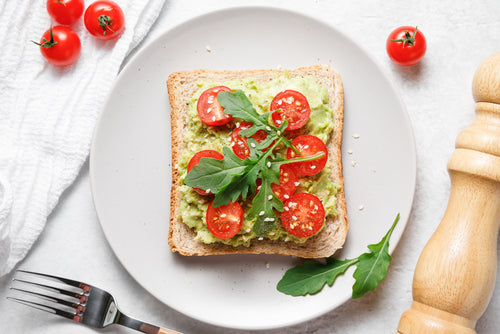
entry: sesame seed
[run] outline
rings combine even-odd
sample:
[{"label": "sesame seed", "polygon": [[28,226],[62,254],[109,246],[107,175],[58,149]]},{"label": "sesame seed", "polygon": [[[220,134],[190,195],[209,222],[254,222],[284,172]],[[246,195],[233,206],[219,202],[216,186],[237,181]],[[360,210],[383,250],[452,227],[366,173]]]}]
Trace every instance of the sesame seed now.
[{"label": "sesame seed", "polygon": [[263,216],[265,213],[266,212],[263,211],[259,212],[259,216]]},{"label": "sesame seed", "polygon": [[228,215],[224,213],[219,216],[222,218],[223,218],[227,216]]},{"label": "sesame seed", "polygon": [[297,217],[292,215],[292,219],[294,220],[298,220],[298,218]]},{"label": "sesame seed", "polygon": [[297,181],[295,181],[294,184],[295,186],[299,186],[301,184]]},{"label": "sesame seed", "polygon": [[307,145],[303,145],[305,146],[302,148],[307,149],[309,148],[309,145],[305,144]]},{"label": "sesame seed", "polygon": [[270,128],[272,127],[267,126],[266,125],[266,130],[269,131],[273,130]]},{"label": "sesame seed", "polygon": [[310,167],[312,170],[316,169],[316,167],[317,166],[313,165]]},{"label": "sesame seed", "polygon": [[246,228],[246,233],[250,233],[251,231],[251,230],[249,227],[247,230]]},{"label": "sesame seed", "polygon": [[259,237],[258,240],[261,241],[263,240],[263,237]]},{"label": "sesame seed", "polygon": [[275,234],[275,232],[270,232],[269,234],[270,236],[274,236]]},{"label": "sesame seed", "polygon": [[267,162],[267,167],[270,168],[271,166],[271,162]]},{"label": "sesame seed", "polygon": [[212,121],[215,121],[216,120],[216,116],[212,116]]},{"label": "sesame seed", "polygon": [[349,149],[347,152],[349,154],[353,154],[353,151]]},{"label": "sesame seed", "polygon": [[359,139],[360,137],[360,135],[358,134],[354,134],[352,137],[355,139]]},{"label": "sesame seed", "polygon": [[251,147],[254,148],[256,147],[256,144],[255,143],[251,143]]},{"label": "sesame seed", "polygon": [[236,127],[240,127],[240,123],[238,121],[236,124]]},{"label": "sesame seed", "polygon": [[356,162],[355,161],[351,161],[351,166],[354,167],[356,166]]},{"label": "sesame seed", "polygon": [[289,199],[290,196],[286,194],[283,196],[285,199]]},{"label": "sesame seed", "polygon": [[360,205],[358,209],[358,210],[362,211],[364,209],[364,205]]},{"label": "sesame seed", "polygon": [[231,147],[234,147],[236,143],[234,142],[232,142],[231,145]]},{"label": "sesame seed", "polygon": [[210,107],[208,108],[207,109],[207,113],[210,113],[212,110],[212,108]]},{"label": "sesame seed", "polygon": [[285,211],[289,211],[289,207],[285,207],[287,206],[284,207]]},{"label": "sesame seed", "polygon": [[208,44],[206,47],[206,51],[209,52],[211,52],[211,48]]},{"label": "sesame seed", "polygon": [[282,100],[278,100],[277,104],[280,105],[282,105]]},{"label": "sesame seed", "polygon": [[268,200],[272,200],[273,198],[272,194],[271,196],[270,194],[268,197]]},{"label": "sesame seed", "polygon": [[[281,131],[279,129],[277,132],[278,135],[281,135]],[[282,122],[278,123],[281,124],[281,123]]]},{"label": "sesame seed", "polygon": [[206,192],[209,193],[210,193],[210,189],[206,189]]}]

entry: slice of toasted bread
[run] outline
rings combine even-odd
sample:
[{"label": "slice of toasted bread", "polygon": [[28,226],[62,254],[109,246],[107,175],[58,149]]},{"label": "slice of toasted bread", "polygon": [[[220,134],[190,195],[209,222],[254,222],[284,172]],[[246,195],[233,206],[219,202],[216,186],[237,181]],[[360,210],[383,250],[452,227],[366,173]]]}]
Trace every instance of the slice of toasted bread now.
[{"label": "slice of toasted bread", "polygon": [[[235,247],[218,242],[207,244],[195,239],[196,233],[184,223],[179,216],[179,211],[181,196],[179,189],[180,183],[180,175],[175,167],[172,171],[172,178],[170,224],[168,242],[172,251],[189,256],[196,256],[230,254],[257,254],[261,253],[272,254],[292,255],[304,258],[317,258],[330,256],[338,249],[342,247],[346,238],[348,227],[342,168],[341,148],[342,140],[344,98],[342,81],[339,74],[328,65],[316,65],[308,67],[304,67],[288,71],[289,77],[302,76],[312,76],[318,84],[328,89],[329,101],[329,107],[334,110],[334,133],[326,144],[329,151],[330,163],[332,170],[331,176],[334,182],[340,186],[337,195],[337,215],[333,217],[327,217],[323,230],[303,243],[253,239],[250,247],[242,246]],[[259,70],[225,71],[198,70],[172,73],[167,80],[167,84],[171,108],[172,166],[177,166],[182,151],[186,145],[183,140],[183,134],[185,130],[188,102],[199,88],[197,82],[224,82],[246,78],[252,78],[260,83],[264,83],[285,72],[281,70]]]}]

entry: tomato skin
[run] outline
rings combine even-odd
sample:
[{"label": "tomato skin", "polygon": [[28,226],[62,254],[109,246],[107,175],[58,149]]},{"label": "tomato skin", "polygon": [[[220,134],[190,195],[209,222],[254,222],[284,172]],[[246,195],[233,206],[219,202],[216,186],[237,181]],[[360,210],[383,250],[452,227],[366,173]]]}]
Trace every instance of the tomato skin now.
[{"label": "tomato skin", "polygon": [[50,16],[58,23],[64,25],[70,25],[76,22],[82,15],[84,11],[84,0],[47,0],[46,4],[47,10]]},{"label": "tomato skin", "polygon": [[309,193],[296,193],[289,200],[284,203],[285,209],[281,214],[281,221],[284,227],[289,233],[299,237],[308,237],[313,235],[320,230],[324,223],[325,219],[325,211],[323,206],[318,197]]},{"label": "tomato skin", "polygon": [[[298,179],[297,175],[292,167],[288,164],[280,165],[280,177],[278,183],[279,184],[271,183],[271,189],[276,196],[280,201],[284,202],[290,198],[298,187]],[[258,193],[262,184],[262,179],[258,178],[256,184]]]},{"label": "tomato skin", "polygon": [[[123,11],[115,2],[107,0],[97,0],[86,9],[84,16],[84,23],[87,30],[96,38],[100,40],[110,40],[119,37],[123,32],[125,28],[125,19]],[[103,22],[99,20],[100,18],[109,19]]]},{"label": "tomato skin", "polygon": [[[40,41],[40,50],[42,54],[50,64],[60,67],[71,65],[78,60],[81,50],[81,43],[79,37],[73,30],[68,27],[62,26],[56,26],[47,30],[43,35]],[[49,45],[51,40],[50,32],[52,28],[53,39],[56,44],[48,47],[44,47],[43,44]]]},{"label": "tomato skin", "polygon": [[[248,129],[252,127],[252,123],[247,123],[249,122],[241,121],[236,127],[233,131],[231,137],[231,145],[232,149],[236,156],[242,159],[245,159],[250,156],[250,150],[247,142],[247,138],[239,136],[239,133],[243,130]],[[267,133],[263,130],[260,130],[250,137],[254,139],[259,143],[267,137]]]},{"label": "tomato skin", "polygon": [[[202,157],[214,158],[220,160],[221,160],[225,157],[220,152],[213,150],[202,150],[193,155],[188,164],[187,171],[188,172],[196,165],[197,165]],[[208,195],[212,194],[212,193],[202,189],[196,188],[192,189],[201,195]]]},{"label": "tomato skin", "polygon": [[218,101],[217,96],[219,92],[224,91],[231,91],[231,89],[225,86],[218,86],[207,89],[203,92],[198,99],[197,106],[197,111],[199,116],[203,123],[212,126],[218,126],[223,125],[228,123],[232,120],[232,116],[224,113],[224,109]]},{"label": "tomato skin", "polygon": [[218,238],[223,239],[227,239],[232,237],[238,233],[241,229],[243,218],[243,210],[241,206],[238,202],[231,202],[228,204],[214,208],[211,202],[207,209],[206,218],[207,226],[211,233]]},{"label": "tomato skin", "polygon": [[289,122],[286,130],[297,130],[306,124],[309,119],[311,110],[306,97],[300,92],[293,90],[286,90],[277,94],[270,103],[270,111],[277,111],[272,114],[272,118],[275,125],[279,127],[285,119]]},{"label": "tomato skin", "polygon": [[323,152],[324,156],[313,160],[300,162],[290,163],[289,165],[294,168],[295,172],[300,175],[314,175],[320,172],[325,166],[328,159],[328,150],[322,140],[315,136],[311,135],[300,135],[292,140],[292,145],[296,147],[300,152],[300,156],[297,155],[295,151],[290,148],[287,149],[287,159],[312,156],[321,152]]},{"label": "tomato skin", "polygon": [[[401,26],[392,31],[389,35],[386,42],[386,48],[388,55],[392,61],[402,66],[411,66],[417,64],[422,59],[426,52],[427,47],[425,38],[422,32],[418,28],[415,35],[415,27],[409,26]],[[412,44],[394,41],[405,39],[406,35],[407,31],[411,37],[414,37]]]}]

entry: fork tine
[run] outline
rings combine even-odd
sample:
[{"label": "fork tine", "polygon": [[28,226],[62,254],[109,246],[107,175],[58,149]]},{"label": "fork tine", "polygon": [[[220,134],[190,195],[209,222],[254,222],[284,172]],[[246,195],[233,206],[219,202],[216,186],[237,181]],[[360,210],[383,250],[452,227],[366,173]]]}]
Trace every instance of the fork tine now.
[{"label": "fork tine", "polygon": [[81,318],[80,314],[74,313],[69,312],[62,310],[49,306],[43,304],[25,300],[12,297],[7,297],[7,299],[8,299],[33,308],[50,313],[59,315],[67,318],[72,320],[80,322]]},{"label": "fork tine", "polygon": [[70,279],[46,274],[37,272],[23,270],[18,268],[17,272],[21,272],[38,276],[54,279],[64,283],[68,285],[80,288],[84,285],[88,285],[88,284]]},{"label": "fork tine", "polygon": [[78,293],[74,291],[65,290],[65,289],[48,285],[36,282],[33,282],[16,278],[14,278],[13,281],[21,282],[29,285],[36,286],[43,289],[54,292],[55,291],[59,292],[61,294],[72,297],[80,299],[81,299],[86,296],[83,294]]},{"label": "fork tine", "polygon": [[78,303],[66,300],[53,296],[44,295],[44,294],[32,291],[11,287],[10,289],[34,296],[54,303],[64,305],[73,308],[78,308],[80,309],[85,308]]}]

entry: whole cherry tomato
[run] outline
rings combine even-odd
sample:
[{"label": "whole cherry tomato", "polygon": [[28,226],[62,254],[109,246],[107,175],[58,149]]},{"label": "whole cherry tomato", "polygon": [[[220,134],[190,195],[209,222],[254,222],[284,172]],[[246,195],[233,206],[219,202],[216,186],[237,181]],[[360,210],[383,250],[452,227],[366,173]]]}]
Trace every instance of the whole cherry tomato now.
[{"label": "whole cherry tomato", "polygon": [[49,63],[55,66],[67,66],[73,64],[79,57],[81,50],[81,43],[79,37],[73,30],[68,27],[62,26],[55,26],[47,30],[43,35],[39,43],[34,43],[40,46],[40,51]]},{"label": "whole cherry tomato", "polygon": [[84,9],[84,0],[47,0],[46,4],[47,10],[50,16],[58,23],[64,25],[70,25],[76,22],[80,18],[83,13]]},{"label": "whole cherry tomato", "polygon": [[426,40],[422,32],[415,27],[407,26],[402,26],[391,32],[388,37],[386,43],[386,49],[389,56],[395,63],[404,66],[412,66],[419,62],[426,53]]},{"label": "whole cherry tomato", "polygon": [[86,9],[84,16],[84,23],[88,31],[96,38],[102,40],[110,40],[116,38],[121,35],[125,28],[125,20],[123,11],[115,2],[107,0],[97,0]]}]

